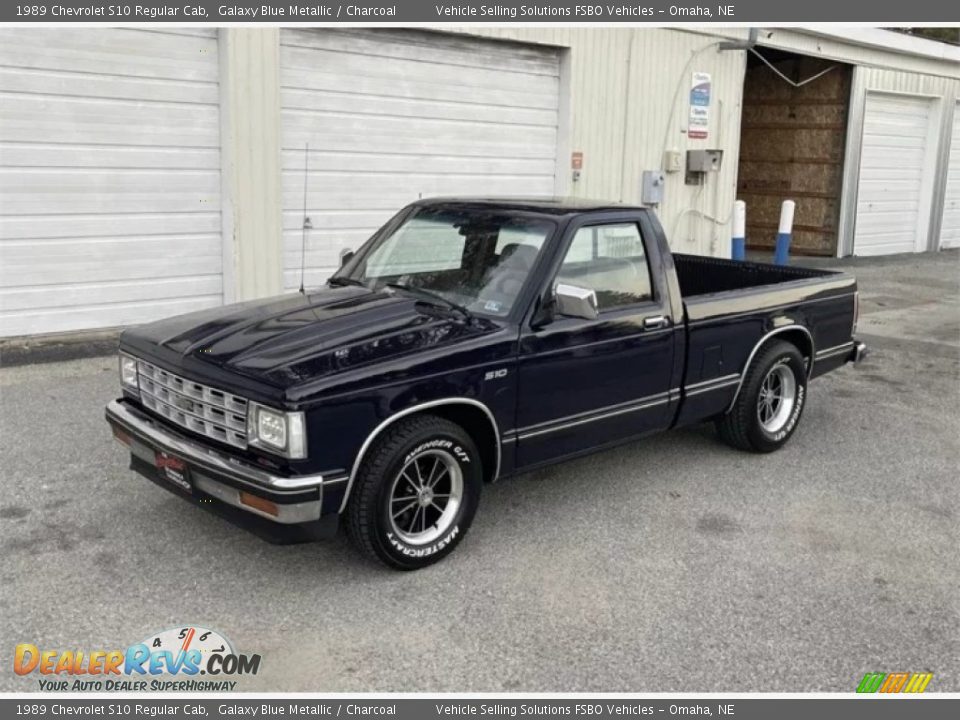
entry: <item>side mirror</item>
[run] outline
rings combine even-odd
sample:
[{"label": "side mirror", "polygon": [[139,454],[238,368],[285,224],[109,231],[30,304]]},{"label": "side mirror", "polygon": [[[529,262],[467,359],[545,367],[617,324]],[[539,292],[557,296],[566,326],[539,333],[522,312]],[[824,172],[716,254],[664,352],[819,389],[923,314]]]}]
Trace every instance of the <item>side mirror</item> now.
[{"label": "side mirror", "polygon": [[354,252],[350,249],[344,249],[340,254],[340,268],[344,267],[354,256]]},{"label": "side mirror", "polygon": [[598,304],[595,290],[562,283],[558,283],[555,287],[554,292],[557,313],[561,315],[592,320],[598,318]]}]

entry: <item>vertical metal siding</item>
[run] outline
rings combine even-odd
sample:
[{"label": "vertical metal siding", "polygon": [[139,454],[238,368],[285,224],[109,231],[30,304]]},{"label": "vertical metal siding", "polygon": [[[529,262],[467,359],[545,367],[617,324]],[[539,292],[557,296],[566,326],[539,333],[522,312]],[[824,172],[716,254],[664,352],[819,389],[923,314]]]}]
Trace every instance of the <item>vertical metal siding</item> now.
[{"label": "vertical metal siding", "polygon": [[953,248],[960,247],[960,105],[955,104],[951,133],[950,150],[946,178],[940,241],[940,248]]},{"label": "vertical metal siding", "polygon": [[[656,210],[675,250],[724,256],[729,254],[730,216],[735,194],[745,53],[741,51],[718,52],[716,45],[721,37],[672,29],[568,27],[564,28],[508,27],[460,27],[460,32],[523,42],[550,44],[567,48],[570,54],[570,90],[572,109],[570,149],[584,152],[584,168],[579,182],[567,184],[571,195],[639,203],[642,171],[662,168],[665,132],[668,146],[677,148],[684,156],[687,149],[718,148],[724,151],[722,170],[701,188],[685,185],[683,172],[668,174],[663,204]],[[685,134],[692,72],[709,71],[713,83],[709,139],[689,140]],[[569,158],[560,158],[560,169],[570,177]]]}]

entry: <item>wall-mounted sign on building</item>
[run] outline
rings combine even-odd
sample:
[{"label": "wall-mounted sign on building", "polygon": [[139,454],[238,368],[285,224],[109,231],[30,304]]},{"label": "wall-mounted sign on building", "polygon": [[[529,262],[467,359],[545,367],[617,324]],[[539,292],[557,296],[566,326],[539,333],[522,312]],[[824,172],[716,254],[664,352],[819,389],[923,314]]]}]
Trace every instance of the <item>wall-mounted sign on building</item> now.
[{"label": "wall-mounted sign on building", "polygon": [[704,139],[708,138],[709,116],[709,108],[711,100],[711,74],[703,72],[693,72],[690,96],[690,108],[688,120],[688,137],[692,139]]}]

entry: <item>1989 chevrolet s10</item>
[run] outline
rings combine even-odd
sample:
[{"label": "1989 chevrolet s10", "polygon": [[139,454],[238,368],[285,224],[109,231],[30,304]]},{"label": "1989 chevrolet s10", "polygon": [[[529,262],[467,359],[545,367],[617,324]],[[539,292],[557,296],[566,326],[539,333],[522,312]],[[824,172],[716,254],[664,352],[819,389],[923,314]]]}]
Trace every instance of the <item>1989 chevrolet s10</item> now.
[{"label": "1989 chevrolet s10", "polygon": [[290,526],[322,537],[343,517],[353,541],[367,554],[399,569],[418,569],[448,555],[463,538],[475,515],[484,483],[675,427],[713,420],[723,441],[743,450],[770,452],[785,444],[800,422],[809,380],[862,357],[866,347],[853,339],[859,309],[856,281],[843,273],[671,254],[657,217],[645,208],[579,200],[422,199],[405,208],[373,235],[321,288],[179,316],[125,331],[120,342],[121,395],[105,411],[116,438],[129,447],[133,469],[183,495],[271,527]]}]

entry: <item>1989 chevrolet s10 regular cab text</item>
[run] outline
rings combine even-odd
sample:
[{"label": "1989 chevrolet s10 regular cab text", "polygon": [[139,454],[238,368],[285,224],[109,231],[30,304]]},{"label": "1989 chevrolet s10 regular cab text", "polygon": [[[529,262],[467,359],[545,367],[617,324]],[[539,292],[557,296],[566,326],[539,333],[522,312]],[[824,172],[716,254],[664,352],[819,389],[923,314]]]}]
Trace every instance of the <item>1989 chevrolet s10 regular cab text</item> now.
[{"label": "1989 chevrolet s10 regular cab text", "polygon": [[186,314],[124,331],[119,342],[122,397],[108,404],[105,414],[117,438],[130,448],[132,468],[178,494],[266,528],[322,536],[334,531],[341,515],[355,544],[368,554],[398,569],[417,569],[443,558],[462,540],[478,507],[484,483],[668,429],[712,419],[723,441],[743,450],[768,453],[782,446],[796,429],[805,403],[809,380],[862,357],[866,347],[853,339],[858,311],[856,281],[843,273],[672,254],[655,215],[645,208],[579,200],[451,198],[417,201],[394,216],[319,289]]}]

